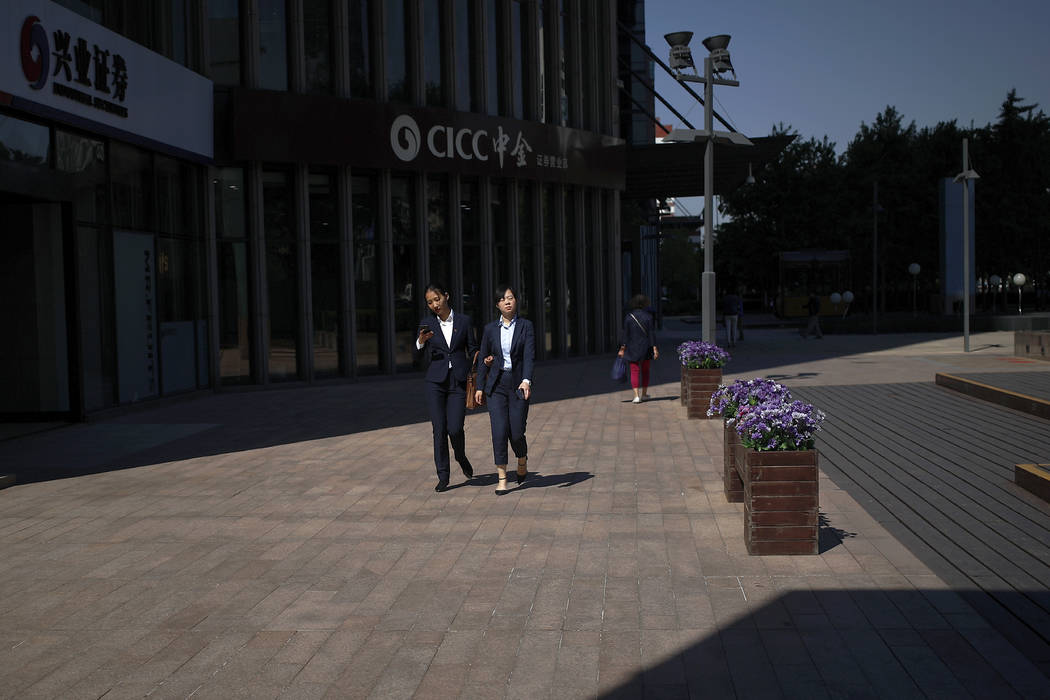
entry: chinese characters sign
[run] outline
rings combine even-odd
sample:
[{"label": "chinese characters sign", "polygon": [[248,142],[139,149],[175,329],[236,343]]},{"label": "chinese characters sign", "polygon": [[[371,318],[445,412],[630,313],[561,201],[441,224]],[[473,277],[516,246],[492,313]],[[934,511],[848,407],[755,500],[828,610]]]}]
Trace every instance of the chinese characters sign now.
[{"label": "chinese characters sign", "polygon": [[210,160],[213,151],[212,88],[211,81],[136,43],[48,0],[4,0],[0,5],[0,91],[9,94],[11,107],[95,131],[200,160]]}]

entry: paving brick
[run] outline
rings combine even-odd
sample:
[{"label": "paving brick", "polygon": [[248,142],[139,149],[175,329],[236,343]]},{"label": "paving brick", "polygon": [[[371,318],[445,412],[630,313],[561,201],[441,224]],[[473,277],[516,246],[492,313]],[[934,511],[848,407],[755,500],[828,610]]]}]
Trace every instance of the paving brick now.
[{"label": "paving brick", "polygon": [[[98,463],[134,467],[0,490],[0,494],[0,638],[0,695],[24,697],[473,697],[916,697],[941,693],[1045,697],[1048,677],[970,603],[980,590],[940,575],[893,524],[823,473],[818,476],[822,554],[804,557],[748,555],[743,536],[745,508],[723,497],[723,430],[716,421],[689,420],[674,400],[633,405],[608,392],[604,362],[585,359],[541,364],[552,391],[531,408],[529,424],[531,487],[499,499],[493,493],[486,415],[468,415],[466,445],[480,477],[440,495],[433,492],[429,426],[418,400],[418,377],[274,391],[225,393],[0,444],[0,464],[16,449],[66,462],[91,454]],[[868,366],[823,355],[820,376],[872,381]],[[751,366],[776,375],[779,349],[753,330]],[[656,363],[654,397],[678,395],[677,365]],[[801,488],[766,479],[756,466],[761,498],[797,498]],[[143,435],[152,447],[127,450],[129,435]],[[759,527],[814,526],[807,522],[758,523]],[[792,376],[812,371],[804,364],[782,366]]]}]

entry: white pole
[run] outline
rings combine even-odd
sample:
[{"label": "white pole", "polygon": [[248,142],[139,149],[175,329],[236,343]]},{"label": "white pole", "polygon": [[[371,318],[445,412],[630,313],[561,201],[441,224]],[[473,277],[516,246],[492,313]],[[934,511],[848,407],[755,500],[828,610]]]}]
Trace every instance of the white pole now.
[{"label": "white pole", "polygon": [[704,165],[704,267],[702,278],[702,341],[710,343],[715,343],[715,274],[713,268],[713,229],[714,225],[713,202],[713,158],[714,154],[713,127],[713,103],[712,62],[710,56],[704,58],[705,87],[704,92],[704,123],[708,136],[705,150]]},{"label": "white pole", "polygon": [[873,237],[872,292],[872,310],[873,334],[877,334],[877,322],[878,304],[877,281],[878,245],[878,209],[877,180],[873,184]]},{"label": "white pole", "polygon": [[[965,175],[962,179],[963,193],[962,241],[963,245],[963,308],[964,352],[970,352],[970,335],[969,312],[970,303],[969,270],[969,190],[968,179]],[[965,174],[968,168],[968,139],[964,138],[962,143],[963,173]]]}]

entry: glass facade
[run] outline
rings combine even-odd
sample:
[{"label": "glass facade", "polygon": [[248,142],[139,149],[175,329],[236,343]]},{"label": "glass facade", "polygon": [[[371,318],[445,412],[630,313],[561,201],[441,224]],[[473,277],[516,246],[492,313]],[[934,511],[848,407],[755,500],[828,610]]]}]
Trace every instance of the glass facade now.
[{"label": "glass facade", "polygon": [[357,174],[352,179],[353,258],[355,289],[354,308],[356,332],[355,342],[357,374],[377,373],[380,366],[380,327],[378,226],[378,176],[374,174]]},{"label": "glass facade", "polygon": [[250,323],[249,292],[250,284],[249,277],[247,209],[244,169],[233,167],[220,169],[212,183],[215,217],[214,223],[217,240],[219,347],[219,371],[222,384],[239,384],[252,382],[252,336]]},{"label": "glass facade", "polygon": [[447,287],[451,278],[451,242],[448,226],[449,219],[448,198],[448,177],[441,175],[430,175],[427,182],[427,195],[428,201],[427,214],[428,260],[429,269],[425,284],[436,283]]},{"label": "glass facade", "polygon": [[446,5],[445,0],[423,0],[423,42],[425,103],[429,106],[443,106],[447,105],[445,77],[448,73],[446,49],[449,43],[445,29],[444,12]]},{"label": "glass facade", "polygon": [[268,373],[271,382],[298,378],[299,332],[299,305],[297,232],[295,226],[294,202],[289,173],[282,171],[264,171],[262,184],[263,196],[263,225],[268,312]]},{"label": "glass facade", "polygon": [[337,202],[334,189],[335,177],[327,172],[312,172],[309,177],[310,250],[313,373],[316,378],[339,376],[346,363],[341,356],[342,338],[342,309],[340,289],[339,221],[337,215]]},{"label": "glass facade", "polygon": [[258,0],[259,47],[258,68],[258,86],[264,89],[284,91],[288,89],[287,12],[285,0]]},{"label": "glass facade", "polygon": [[385,39],[387,100],[398,102],[411,102],[411,86],[409,80],[408,65],[409,61],[408,20],[409,0],[385,0]]},{"label": "glass facade", "polygon": [[328,0],[303,0],[303,26],[305,89],[307,93],[325,94],[332,92],[332,42],[331,29],[332,19]]},{"label": "glass facade", "polygon": [[239,0],[207,0],[207,27],[209,63],[208,74],[216,85],[239,85],[241,81],[241,41]]},{"label": "glass facade", "polygon": [[[454,292],[453,306],[483,324],[493,316],[491,283],[501,281],[518,287],[521,312],[536,322],[541,358],[605,349],[613,342],[591,316],[608,314],[608,302],[585,300],[580,294],[618,295],[617,266],[606,257],[620,251],[605,211],[614,199],[578,164],[570,164],[571,148],[541,144],[549,135],[519,129],[510,118],[579,128],[591,113],[590,130],[614,122],[597,88],[587,103],[563,68],[571,48],[599,59],[609,33],[585,28],[597,3],[556,0],[171,0],[139,4],[123,0],[69,0],[61,3],[202,73],[215,83],[215,161],[206,165],[185,161],[178,150],[111,138],[0,106],[0,163],[62,173],[71,200],[36,216],[55,225],[40,232],[54,249],[75,244],[75,274],[54,279],[57,297],[73,277],[83,282],[77,291],[78,345],[54,338],[55,378],[72,371],[58,356],[79,352],[79,393],[87,411],[203,388],[354,377],[411,370],[416,325],[425,308],[422,289],[433,280]],[[238,153],[221,121],[238,95],[262,93],[282,107],[274,115],[308,114],[322,95],[334,105],[350,101],[361,115],[395,101],[409,114],[433,114],[442,131],[420,124],[417,146],[445,152],[441,166],[308,156]],[[390,141],[388,131],[362,118],[345,132],[381,145]],[[49,393],[48,407],[73,405],[77,392]],[[346,134],[325,135],[337,152]],[[601,66],[580,66],[596,81]],[[52,312],[70,316],[55,297]]]},{"label": "glass facade", "polygon": [[478,70],[473,59],[477,52],[476,40],[480,3],[476,0],[454,0],[454,25],[455,109],[462,111],[483,112],[483,97],[479,89]]}]

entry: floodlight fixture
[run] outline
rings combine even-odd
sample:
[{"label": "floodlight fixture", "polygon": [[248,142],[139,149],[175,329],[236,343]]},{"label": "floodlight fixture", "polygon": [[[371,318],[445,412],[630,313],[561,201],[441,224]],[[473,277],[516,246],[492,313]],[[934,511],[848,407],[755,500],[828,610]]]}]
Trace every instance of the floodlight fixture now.
[{"label": "floodlight fixture", "polygon": [[665,34],[665,39],[668,43],[670,47],[669,62],[671,69],[679,73],[684,69],[692,69],[695,74],[695,66],[689,45],[694,32],[684,31]]},{"label": "floodlight fixture", "polygon": [[729,52],[727,48],[732,37],[726,33],[705,38],[702,43],[709,52],[712,65],[712,71],[717,74],[732,72],[735,80],[735,72],[732,65]]}]

